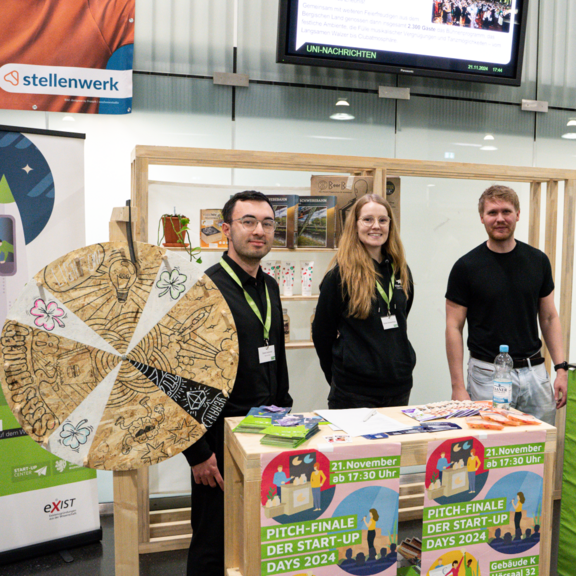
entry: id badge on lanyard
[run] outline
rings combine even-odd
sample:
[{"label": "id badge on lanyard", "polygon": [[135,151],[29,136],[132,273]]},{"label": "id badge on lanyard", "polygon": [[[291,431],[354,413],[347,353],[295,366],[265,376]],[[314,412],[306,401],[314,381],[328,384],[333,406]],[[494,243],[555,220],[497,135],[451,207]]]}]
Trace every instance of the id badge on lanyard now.
[{"label": "id badge on lanyard", "polygon": [[388,295],[384,290],[378,281],[376,281],[376,285],[379,292],[387,306],[388,310],[388,315],[384,316],[381,316],[381,320],[384,330],[394,329],[398,328],[398,324],[397,319],[395,314],[390,314],[391,304],[393,296],[394,285],[395,279],[394,270],[394,266],[390,282]]}]

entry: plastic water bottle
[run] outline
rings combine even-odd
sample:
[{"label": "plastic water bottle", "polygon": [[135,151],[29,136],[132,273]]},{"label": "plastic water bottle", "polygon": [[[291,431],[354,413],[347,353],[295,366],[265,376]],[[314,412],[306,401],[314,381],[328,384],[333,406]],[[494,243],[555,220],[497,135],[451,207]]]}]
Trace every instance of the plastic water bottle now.
[{"label": "plastic water bottle", "polygon": [[510,348],[506,345],[500,345],[500,354],[495,358],[494,365],[495,368],[493,380],[493,408],[509,409],[512,398],[512,383],[511,372],[513,369],[513,361],[508,352]]}]

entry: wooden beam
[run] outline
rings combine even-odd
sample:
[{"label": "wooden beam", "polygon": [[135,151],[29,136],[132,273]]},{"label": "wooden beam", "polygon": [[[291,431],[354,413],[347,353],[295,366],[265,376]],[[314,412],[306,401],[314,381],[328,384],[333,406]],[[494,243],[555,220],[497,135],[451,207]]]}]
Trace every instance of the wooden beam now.
[{"label": "wooden beam", "polygon": [[115,576],[139,576],[138,516],[137,470],[128,471],[113,471],[114,506],[114,537],[115,559]]},{"label": "wooden beam", "polygon": [[340,173],[350,173],[381,168],[398,176],[412,176],[474,180],[493,180],[523,182],[576,179],[576,171],[540,168],[447,162],[421,161],[372,157],[361,157],[235,150],[150,146],[136,146],[133,155],[136,163],[146,160],[146,175],[149,165],[195,166],[252,169]]},{"label": "wooden beam", "polygon": [[[571,331],[572,301],[574,264],[575,228],[576,206],[576,179],[565,181],[563,216],[561,280],[560,307],[559,313],[562,329],[562,333],[565,359],[569,361]],[[558,432],[555,491],[562,491],[562,471],[563,465],[565,428],[566,420],[565,407],[556,413],[556,425]]]},{"label": "wooden beam", "polygon": [[550,181],[547,183],[546,200],[546,215],[545,238],[545,245],[544,250],[550,260],[553,279],[555,276],[556,254],[556,247],[558,212],[558,181]]},{"label": "wooden beam", "polygon": [[150,542],[150,509],[149,486],[149,468],[146,466],[137,470],[137,483],[138,513],[139,516],[138,521],[138,542],[141,544]]},{"label": "wooden beam", "polygon": [[530,188],[529,220],[528,243],[535,248],[539,248],[540,226],[541,202],[541,182],[532,182]]},{"label": "wooden beam", "polygon": [[[552,272],[552,277],[555,278],[557,225],[558,215],[558,181],[551,181],[547,182],[546,199],[545,242],[545,246],[544,250],[550,260]],[[546,370],[551,374],[552,363],[550,353],[545,344],[543,346],[543,352],[545,359]]]},{"label": "wooden beam", "polygon": [[132,207],[135,208],[138,216],[138,220],[132,219],[135,223],[134,236],[134,240],[144,242],[148,242],[148,192],[149,180],[148,176],[149,170],[149,161],[145,158],[136,156],[132,164],[132,179],[131,202]]}]

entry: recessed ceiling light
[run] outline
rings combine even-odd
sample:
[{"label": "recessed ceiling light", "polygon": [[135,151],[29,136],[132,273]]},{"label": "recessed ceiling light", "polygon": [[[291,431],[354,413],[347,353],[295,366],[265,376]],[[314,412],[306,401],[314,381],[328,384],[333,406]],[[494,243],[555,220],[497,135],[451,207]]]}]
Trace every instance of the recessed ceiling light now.
[{"label": "recessed ceiling light", "polygon": [[346,121],[356,119],[353,115],[345,113],[336,113],[330,116],[330,118],[334,120]]},{"label": "recessed ceiling light", "polygon": [[576,118],[569,118],[569,120],[567,124],[567,126],[576,126]]},{"label": "recessed ceiling light", "polygon": [[494,140],[494,136],[491,134],[486,134],[484,138],[484,140]]},{"label": "recessed ceiling light", "polygon": [[563,140],[564,139],[575,140],[576,138],[576,132],[570,132],[572,133],[567,133],[562,135]]},{"label": "recessed ceiling light", "polygon": [[347,98],[339,98],[336,103],[336,106],[350,106],[349,102],[348,102]]},{"label": "recessed ceiling light", "polygon": [[479,149],[482,151],[494,151],[498,150],[498,148],[494,146],[483,146]]}]

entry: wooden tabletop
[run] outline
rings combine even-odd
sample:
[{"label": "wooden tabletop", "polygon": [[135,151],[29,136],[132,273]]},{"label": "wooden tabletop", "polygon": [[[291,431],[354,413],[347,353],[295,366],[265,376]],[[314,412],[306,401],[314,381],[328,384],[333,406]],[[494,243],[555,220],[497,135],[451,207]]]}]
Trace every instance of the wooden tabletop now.
[{"label": "wooden tabletop", "polygon": [[[493,434],[497,435],[506,432],[515,432],[545,430],[547,434],[545,452],[556,452],[557,430],[554,426],[544,423],[538,426],[529,426],[505,427],[503,431],[474,429],[468,427],[465,422],[465,418],[455,418],[448,421],[461,425],[462,429],[441,432],[399,435],[380,440],[368,440],[362,437],[356,437],[346,446],[373,444],[377,442],[398,442],[402,443],[401,466],[409,466],[422,465],[426,463],[428,443],[432,441],[451,439],[470,435],[481,439]],[[243,418],[236,417],[225,419],[225,441],[237,465],[247,481],[259,481],[261,476],[260,465],[260,455],[264,453],[272,453],[280,451],[281,447],[260,445],[261,434],[248,434],[231,432]],[[297,450],[318,449],[319,445],[326,444],[324,436],[335,434],[331,428],[325,425],[320,427],[320,432],[298,447]],[[402,424],[410,426],[417,426],[418,422],[402,413],[400,407],[380,408],[379,412],[398,421]]]}]

